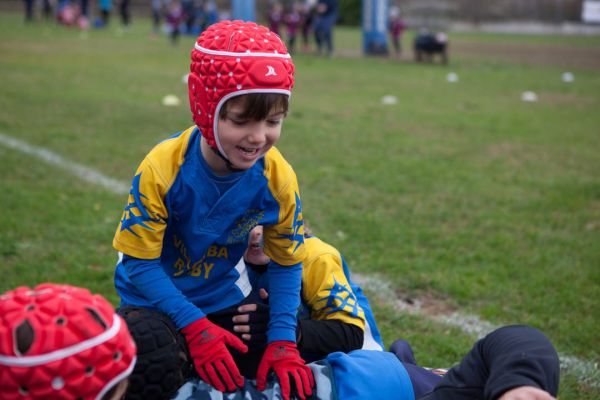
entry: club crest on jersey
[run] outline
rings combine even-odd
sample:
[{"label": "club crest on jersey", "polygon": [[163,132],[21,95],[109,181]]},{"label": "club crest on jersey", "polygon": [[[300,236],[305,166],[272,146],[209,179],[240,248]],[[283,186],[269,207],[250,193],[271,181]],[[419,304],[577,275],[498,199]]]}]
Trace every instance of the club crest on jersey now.
[{"label": "club crest on jersey", "polygon": [[302,208],[300,200],[298,193],[295,193],[295,197],[296,207],[294,213],[291,229],[292,233],[288,235],[284,234],[279,235],[279,237],[287,239],[292,242],[290,247],[296,243],[293,249],[294,253],[298,248],[298,247],[304,243],[304,239],[303,228],[304,222],[302,218]]},{"label": "club crest on jersey", "polygon": [[132,199],[125,208],[121,222],[121,231],[126,230],[138,237],[142,237],[131,228],[138,225],[149,230],[155,230],[150,226],[145,222],[155,222],[159,221],[159,218],[152,218],[146,209],[142,201],[142,198],[148,198],[144,194],[140,192],[140,185],[141,173],[134,177],[131,189],[129,193]]},{"label": "club crest on jersey", "polygon": [[226,242],[228,245],[233,244],[247,242],[248,235],[253,228],[258,225],[263,218],[265,214],[265,210],[247,210],[242,217],[235,221],[235,228],[231,230]]}]

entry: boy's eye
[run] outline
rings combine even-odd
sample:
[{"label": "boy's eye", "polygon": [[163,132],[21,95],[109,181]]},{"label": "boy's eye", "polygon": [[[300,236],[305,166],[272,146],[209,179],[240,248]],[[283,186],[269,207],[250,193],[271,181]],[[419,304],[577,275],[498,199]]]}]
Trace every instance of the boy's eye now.
[{"label": "boy's eye", "polygon": [[280,119],[270,119],[272,120],[267,120],[267,123],[272,126],[276,126],[281,124],[282,122],[282,120]]},{"label": "boy's eye", "polygon": [[248,124],[248,120],[232,118],[230,118],[230,121],[235,125],[241,126],[246,124],[247,122]]}]

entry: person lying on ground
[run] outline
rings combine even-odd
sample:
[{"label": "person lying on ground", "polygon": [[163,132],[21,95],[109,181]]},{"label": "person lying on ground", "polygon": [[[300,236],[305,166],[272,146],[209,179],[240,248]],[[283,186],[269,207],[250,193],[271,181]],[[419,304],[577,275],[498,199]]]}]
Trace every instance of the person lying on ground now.
[{"label": "person lying on ground", "polygon": [[[329,355],[323,360],[308,364],[314,373],[316,384],[312,399],[323,400],[386,400],[390,399],[401,400],[555,400],[559,389],[559,377],[560,369],[558,356],[550,340],[540,331],[528,326],[515,325],[498,328],[477,342],[459,364],[450,369],[443,377],[430,370],[416,365],[410,349],[405,344],[399,353],[367,350],[358,350],[348,353],[337,352]],[[274,378],[263,392],[258,391],[251,380],[243,388],[233,393],[217,393],[203,382],[196,379],[185,383],[173,400],[197,400],[209,398],[213,400],[259,400],[279,399],[280,389],[278,382]]]}]

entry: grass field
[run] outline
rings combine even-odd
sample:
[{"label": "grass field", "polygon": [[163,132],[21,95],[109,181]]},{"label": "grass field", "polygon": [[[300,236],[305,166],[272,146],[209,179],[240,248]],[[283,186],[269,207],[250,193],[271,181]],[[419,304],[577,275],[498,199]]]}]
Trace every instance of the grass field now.
[{"label": "grass field", "polygon": [[[450,66],[416,65],[410,61],[360,57],[360,31],[345,28],[337,30],[338,56],[330,60],[302,54],[295,57],[297,83],[279,147],[296,170],[302,193],[304,214],[315,233],[341,250],[353,271],[389,282],[396,296],[429,305],[419,314],[398,313],[383,296],[367,291],[377,299],[375,310],[387,344],[401,335],[413,342],[418,360],[430,366],[448,366],[458,361],[475,339],[457,327],[440,323],[431,316],[454,311],[476,316],[495,325],[526,323],[544,330],[562,355],[572,356],[589,367],[586,371],[564,369],[560,399],[600,399],[600,217],[600,38],[469,34],[451,35]],[[84,33],[47,24],[23,25],[20,14],[2,14],[0,22],[0,134],[52,152],[127,184],[145,153],[160,139],[190,125],[186,87],[182,82],[194,38],[184,37],[178,47],[170,46],[165,38],[149,39],[150,21],[138,20],[127,33],[112,29]],[[110,244],[126,197],[83,181],[61,168],[0,144],[0,206],[5,214],[0,221],[0,293],[18,285],[32,285],[49,280],[86,286],[103,294],[116,304],[112,275],[116,256]],[[168,108],[160,103],[165,94],[178,95],[182,105]],[[536,91],[538,102],[521,102],[522,91]],[[563,72],[572,71],[576,80],[567,84],[560,79]],[[396,105],[381,105],[382,96],[397,96]],[[449,71],[459,75],[458,83],[446,81]]]}]

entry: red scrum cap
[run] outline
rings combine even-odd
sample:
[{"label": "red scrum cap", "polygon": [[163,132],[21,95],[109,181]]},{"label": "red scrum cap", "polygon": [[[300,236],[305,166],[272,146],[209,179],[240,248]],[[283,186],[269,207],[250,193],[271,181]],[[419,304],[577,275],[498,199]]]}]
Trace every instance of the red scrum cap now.
[{"label": "red scrum cap", "polygon": [[92,295],[88,290],[71,286],[45,283],[33,288],[21,287],[0,296],[0,383],[2,399],[100,399],[112,388],[132,372],[136,360],[136,347],[123,319],[115,313],[110,303],[100,295]]},{"label": "red scrum cap", "polygon": [[200,35],[191,54],[192,59],[188,83],[190,106],[194,121],[211,147],[216,148],[224,155],[217,130],[218,115],[223,104],[232,97],[250,93],[278,93],[290,96],[294,81],[294,64],[281,38],[266,27],[250,22],[225,20],[212,25]]}]

